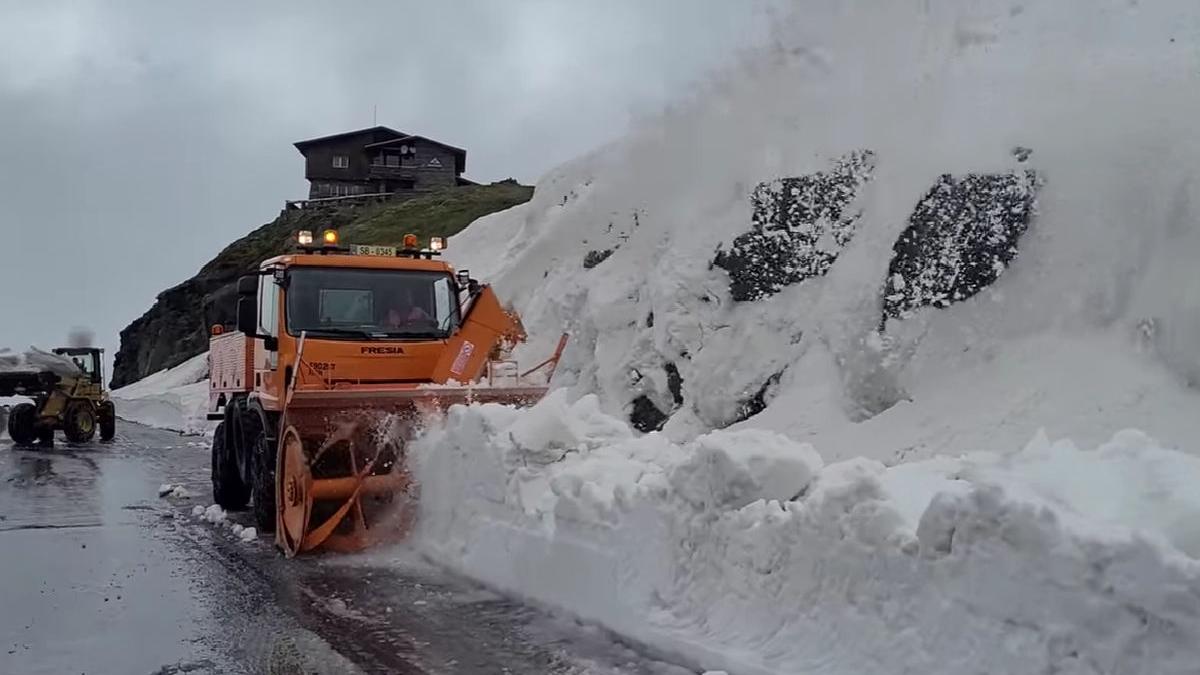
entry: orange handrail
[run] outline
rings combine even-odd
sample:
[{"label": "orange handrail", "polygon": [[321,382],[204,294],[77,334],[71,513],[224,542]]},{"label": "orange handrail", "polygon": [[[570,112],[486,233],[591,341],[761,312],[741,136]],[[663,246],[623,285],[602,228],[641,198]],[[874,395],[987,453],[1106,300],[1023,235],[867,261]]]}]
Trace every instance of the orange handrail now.
[{"label": "orange handrail", "polygon": [[523,378],[530,374],[539,370],[548,365],[552,365],[547,378],[547,382],[551,380],[564,350],[569,337],[568,333],[563,333],[561,336],[554,354],[549,358],[519,376]]}]

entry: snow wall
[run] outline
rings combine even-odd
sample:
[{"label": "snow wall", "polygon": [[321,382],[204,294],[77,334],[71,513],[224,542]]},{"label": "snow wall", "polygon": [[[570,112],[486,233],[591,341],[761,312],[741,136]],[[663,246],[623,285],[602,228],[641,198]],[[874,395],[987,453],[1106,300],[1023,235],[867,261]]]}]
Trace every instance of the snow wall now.
[{"label": "snow wall", "polygon": [[152,427],[176,431],[191,435],[203,435],[212,432],[217,423],[206,420],[209,387],[207,351],[173,368],[160,371],[130,385],[113,391],[111,395],[119,418]]},{"label": "snow wall", "polygon": [[1200,636],[1200,539],[1200,459],[1167,449],[1137,431],[1123,431],[1096,450],[1037,436],[1023,449],[914,461],[890,468],[864,457],[826,465],[812,447],[762,429],[719,430],[680,446],[659,433],[635,435],[623,421],[603,414],[591,394],[571,404],[562,389],[528,412],[490,405],[452,408],[444,427],[431,431],[414,446],[421,507],[416,546],[437,561],[503,591],[568,611],[698,669],[720,669],[736,674],[1059,673],[1194,674]]},{"label": "snow wall", "polygon": [[546,356],[563,330],[572,338],[558,377],[578,394],[598,392],[606,411],[681,440],[741,422],[813,442],[826,460],[866,455],[889,461],[948,452],[1018,447],[1040,429],[1096,446],[1126,425],[1146,429],[1171,446],[1185,446],[1199,432],[1200,375],[1200,280],[1192,265],[1200,244],[1198,163],[1200,148],[1196,3],[1088,2],[1085,17],[1074,3],[914,1],[884,3],[807,2],[798,15],[778,19],[776,42],[622,141],[554,170],[539,182],[532,202],[479,220],[449,242],[448,260],[494,285],[518,309],[533,340],[521,355],[530,364]]},{"label": "snow wall", "polygon": [[1200,574],[1195,491],[1200,432],[1200,282],[1191,260],[1200,249],[1200,131],[1200,6],[1184,2],[828,2],[779,15],[774,41],[628,137],[549,173],[529,203],[480,220],[449,242],[448,259],[494,285],[520,312],[533,341],[519,355],[528,364],[543,358],[564,329],[573,337],[557,376],[562,389],[529,413],[493,406],[454,409],[413,447],[422,492],[418,546],[443,563],[509,592],[559,607],[700,666],[740,673],[1186,673],[1200,659]]}]

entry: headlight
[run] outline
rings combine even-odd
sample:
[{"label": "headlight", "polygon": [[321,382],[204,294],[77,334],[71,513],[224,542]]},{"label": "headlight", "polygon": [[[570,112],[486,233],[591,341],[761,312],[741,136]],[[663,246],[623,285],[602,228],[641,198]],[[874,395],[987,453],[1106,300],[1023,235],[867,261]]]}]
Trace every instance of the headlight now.
[{"label": "headlight", "polygon": [[301,246],[305,246],[313,244],[313,235],[312,231],[302,230],[298,232],[297,238],[298,242]]},{"label": "headlight", "polygon": [[430,250],[435,251],[442,251],[445,247],[445,242],[444,238],[440,237],[432,237],[430,241]]}]

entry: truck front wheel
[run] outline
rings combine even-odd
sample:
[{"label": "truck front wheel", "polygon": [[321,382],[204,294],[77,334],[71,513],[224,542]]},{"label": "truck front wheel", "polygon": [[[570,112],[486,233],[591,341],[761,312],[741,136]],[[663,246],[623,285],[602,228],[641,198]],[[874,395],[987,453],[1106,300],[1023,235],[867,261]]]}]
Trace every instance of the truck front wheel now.
[{"label": "truck front wheel", "polygon": [[267,438],[265,431],[257,435],[253,449],[253,508],[258,531],[264,533],[274,533],[276,524],[276,497],[275,487],[277,446]]},{"label": "truck front wheel", "polygon": [[211,449],[213,499],[222,509],[235,511],[245,509],[250,497],[250,491],[240,477],[233,448],[229,447],[226,441],[225,421],[221,421],[215,430]]}]

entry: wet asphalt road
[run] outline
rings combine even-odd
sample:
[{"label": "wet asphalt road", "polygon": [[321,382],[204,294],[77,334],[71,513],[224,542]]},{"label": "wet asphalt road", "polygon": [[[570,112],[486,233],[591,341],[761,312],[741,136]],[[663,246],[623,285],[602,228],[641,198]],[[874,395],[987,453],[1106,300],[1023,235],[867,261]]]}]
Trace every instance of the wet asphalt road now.
[{"label": "wet asphalt road", "polygon": [[[349,556],[325,555],[286,561],[265,536],[245,544],[229,530],[192,517],[192,507],[210,504],[207,440],[121,423],[114,443],[71,446],[59,439],[54,449],[19,449],[0,439],[0,675],[108,675],[364,673],[503,673],[683,675],[692,671],[644,657],[601,632],[521,605],[438,570],[402,547]],[[160,498],[156,492],[162,483],[184,484],[194,496],[189,499]],[[248,525],[248,514],[236,514],[235,519]]]}]

